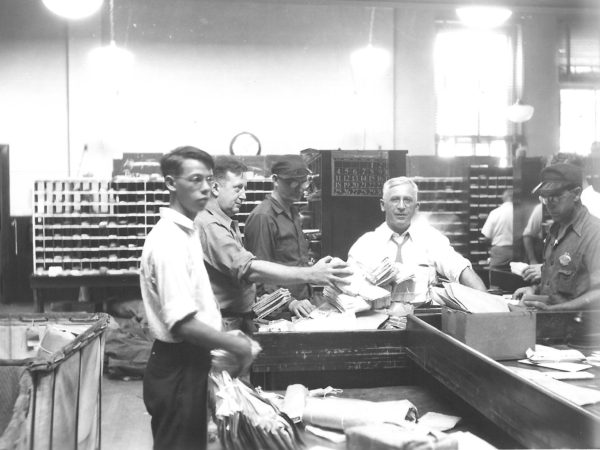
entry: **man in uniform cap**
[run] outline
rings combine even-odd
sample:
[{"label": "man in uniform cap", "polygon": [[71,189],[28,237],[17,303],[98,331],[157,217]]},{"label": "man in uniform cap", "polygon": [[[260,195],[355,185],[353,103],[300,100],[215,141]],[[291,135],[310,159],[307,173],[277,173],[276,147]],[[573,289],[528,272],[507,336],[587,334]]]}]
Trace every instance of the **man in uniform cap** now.
[{"label": "man in uniform cap", "polygon": [[255,282],[288,284],[293,283],[314,283],[320,285],[348,284],[348,280],[343,278],[353,273],[342,260],[329,257],[323,258],[310,267],[302,267],[286,266],[259,259],[243,247],[241,234],[234,219],[246,197],[245,191],[247,182],[244,175],[247,168],[241,161],[229,156],[215,157],[214,182],[211,187],[211,196],[205,208],[196,217],[202,245],[204,260],[212,288],[221,311],[224,330],[239,329],[247,333],[254,331],[252,307],[255,301]]},{"label": "man in uniform cap", "polygon": [[[259,259],[274,262],[288,266],[308,266],[309,260],[309,244],[302,231],[301,220],[298,208],[293,204],[301,199],[305,190],[308,186],[308,177],[310,171],[301,156],[290,155],[282,158],[273,164],[271,169],[274,188],[272,194],[267,196],[252,212],[245,223],[245,247]],[[315,308],[308,299],[311,295],[310,285],[305,284],[294,284],[282,286],[290,290],[293,299],[288,306],[290,311],[299,316],[306,316]],[[257,295],[278,289],[273,285],[257,285]]]},{"label": "man in uniform cap", "polygon": [[518,288],[513,297],[521,299],[524,305],[549,310],[575,310],[587,307],[592,303],[600,303],[600,220],[590,214],[586,207],[581,204],[582,180],[582,171],[580,167],[566,163],[559,163],[545,167],[541,173],[541,182],[532,193],[538,194],[546,207],[553,221],[544,243],[543,262],[540,285]]}]

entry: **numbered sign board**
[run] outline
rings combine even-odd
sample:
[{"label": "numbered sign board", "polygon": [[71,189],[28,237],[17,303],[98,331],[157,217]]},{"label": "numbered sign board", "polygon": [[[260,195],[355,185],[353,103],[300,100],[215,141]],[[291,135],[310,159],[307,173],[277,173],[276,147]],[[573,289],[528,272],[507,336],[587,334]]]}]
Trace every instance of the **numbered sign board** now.
[{"label": "numbered sign board", "polygon": [[332,196],[339,196],[364,197],[381,197],[382,189],[383,185],[389,176],[388,161],[388,156],[387,151],[360,152],[346,151],[332,153]]}]

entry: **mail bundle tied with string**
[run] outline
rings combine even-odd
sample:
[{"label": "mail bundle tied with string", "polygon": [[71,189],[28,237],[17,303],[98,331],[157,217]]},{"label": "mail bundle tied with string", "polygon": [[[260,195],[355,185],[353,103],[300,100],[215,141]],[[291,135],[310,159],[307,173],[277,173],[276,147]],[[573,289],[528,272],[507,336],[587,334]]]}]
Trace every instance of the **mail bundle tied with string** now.
[{"label": "mail bundle tied with string", "polygon": [[503,297],[479,291],[457,283],[444,283],[442,288],[432,288],[431,293],[433,301],[442,305],[442,331],[491,358],[497,360],[521,359],[525,357],[527,349],[535,346],[536,332],[536,316],[534,311],[509,311],[507,302]]}]

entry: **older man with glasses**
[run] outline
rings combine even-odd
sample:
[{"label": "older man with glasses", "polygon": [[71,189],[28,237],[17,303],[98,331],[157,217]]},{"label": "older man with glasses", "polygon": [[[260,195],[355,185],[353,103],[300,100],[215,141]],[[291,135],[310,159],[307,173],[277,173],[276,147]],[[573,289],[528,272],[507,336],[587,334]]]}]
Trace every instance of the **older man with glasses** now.
[{"label": "older man with glasses", "polygon": [[[349,250],[348,262],[357,267],[370,271],[386,260],[419,274],[422,267],[430,268],[448,279],[481,291],[486,291],[484,283],[474,271],[469,261],[455,251],[445,236],[422,219],[418,219],[418,186],[408,177],[398,177],[387,180],[383,187],[382,197],[380,201],[381,209],[385,214],[385,221],[373,231],[367,232],[357,240]],[[393,300],[400,303],[415,300],[415,285],[410,279],[395,286],[392,294]]]},{"label": "older man with glasses", "polygon": [[544,243],[543,261],[540,284],[518,289],[513,296],[520,299],[525,306],[548,310],[576,310],[588,307],[593,303],[600,303],[600,219],[591,215],[586,207],[581,203],[582,181],[582,168],[566,163],[558,163],[544,168],[541,173],[541,182],[534,190],[540,197],[553,221]]}]

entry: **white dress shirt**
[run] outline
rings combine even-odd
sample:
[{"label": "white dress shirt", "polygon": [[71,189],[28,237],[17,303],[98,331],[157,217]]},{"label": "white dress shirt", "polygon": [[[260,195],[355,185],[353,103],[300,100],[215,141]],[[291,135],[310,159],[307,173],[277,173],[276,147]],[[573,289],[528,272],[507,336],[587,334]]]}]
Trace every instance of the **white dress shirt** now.
[{"label": "white dress shirt", "polygon": [[481,231],[485,237],[491,240],[491,246],[513,246],[513,202],[505,202],[500,206],[492,210],[489,214]]},{"label": "white dress shirt", "polygon": [[590,213],[596,217],[600,218],[600,193],[596,192],[592,186],[589,186],[583,190],[581,194],[581,201],[583,205],[587,208]]},{"label": "white dress shirt", "polygon": [[398,246],[397,242],[401,242],[405,235],[409,235],[401,249],[402,263],[415,266],[424,265],[435,267],[436,271],[454,282],[458,282],[461,274],[465,268],[471,267],[471,263],[452,248],[448,239],[424,220],[420,220],[415,218],[405,233],[401,236],[391,230],[385,222],[373,231],[366,233],[358,239],[350,249],[348,256],[348,262],[363,269],[374,268],[386,257],[392,262],[396,261]]},{"label": "white dress shirt", "polygon": [[538,203],[533,209],[529,218],[526,226],[523,232],[523,236],[527,236],[536,237],[542,240],[542,225],[543,207],[541,203]]},{"label": "white dress shirt", "polygon": [[160,208],[161,218],[148,235],[144,244],[141,261],[140,282],[142,295],[151,333],[155,338],[165,342],[180,342],[171,332],[173,326],[183,319],[192,315],[197,319],[217,330],[221,330],[221,317],[204,264],[203,253],[198,231],[195,227],[193,221],[171,208]]}]

